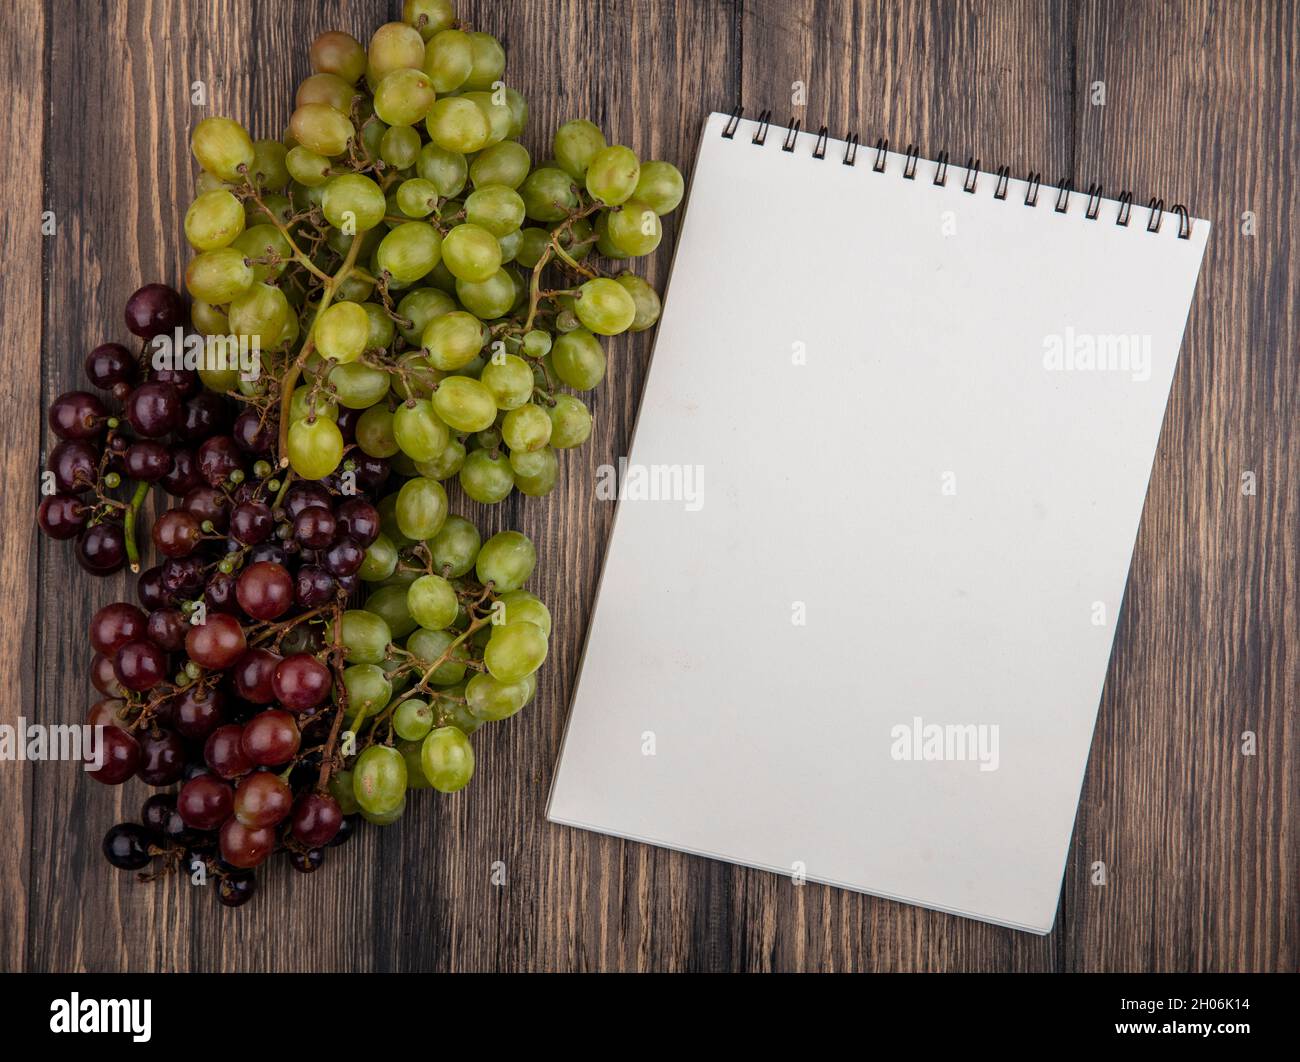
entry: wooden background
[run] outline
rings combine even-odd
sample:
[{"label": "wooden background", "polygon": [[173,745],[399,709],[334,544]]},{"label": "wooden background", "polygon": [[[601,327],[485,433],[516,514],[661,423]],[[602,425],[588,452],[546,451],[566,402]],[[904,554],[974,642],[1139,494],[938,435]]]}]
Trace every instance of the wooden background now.
[{"label": "wooden background", "polygon": [[[1297,361],[1297,136],[1300,131],[1297,5],[1279,2],[836,3],[831,0],[469,0],[461,17],[507,42],[509,80],[527,91],[533,115],[526,143],[542,152],[559,120],[590,116],[615,140],[689,170],[701,117],[738,100],[843,130],[1011,167],[1182,201],[1215,224],[1190,320],[1142,526],[1053,934],[1044,938],[545,824],[542,813],[613,511],[592,499],[594,467],[626,452],[652,336],[614,342],[609,377],[596,396],[593,442],[566,457],[563,485],[547,500],[514,499],[491,514],[490,527],[520,526],[543,546],[540,586],[560,629],[536,703],[514,721],[476,736],[480,770],[469,791],[451,799],[420,793],[399,827],[367,830],[310,879],[276,865],[253,905],[231,912],[179,880],[144,887],[101,861],[101,834],[146,795],[139,782],[109,792],[67,765],[0,765],[5,834],[0,849],[0,964],[28,970],[1296,970],[1299,954],[1296,691],[1300,641],[1296,594],[1300,389]],[[81,575],[65,545],[38,541],[32,525],[49,398],[82,382],[80,360],[95,342],[124,338],[121,304],[140,282],[180,279],[185,254],[180,223],[193,186],[187,132],[206,113],[232,114],[261,136],[280,135],[315,32],[342,27],[362,39],[401,8],[398,0],[16,2],[2,39],[0,141],[8,146],[0,298],[4,338],[0,582],[0,679],[4,720],[79,721],[91,696],[85,626],[94,607],[129,594],[124,576],[100,582]],[[676,225],[648,269],[663,284]],[[207,81],[210,106],[191,107],[190,82]],[[789,107],[793,81],[807,83],[807,106]],[[1239,754],[1242,732],[1258,734],[1258,756]],[[41,211],[53,210],[58,233],[41,238]],[[1108,885],[1088,883],[1095,860],[1107,864]],[[1238,490],[1244,471],[1258,477],[1254,497]],[[506,886],[489,881],[495,860],[506,863]],[[1089,101],[1095,81],[1105,82],[1105,106]]]}]

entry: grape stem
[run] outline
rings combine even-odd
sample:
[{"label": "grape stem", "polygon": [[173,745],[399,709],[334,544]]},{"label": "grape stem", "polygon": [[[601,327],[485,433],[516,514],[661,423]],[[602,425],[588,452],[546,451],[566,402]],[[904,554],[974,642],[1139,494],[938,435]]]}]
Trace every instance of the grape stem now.
[{"label": "grape stem", "polygon": [[338,699],[328,738],[322,754],[322,760],[317,785],[317,791],[326,792],[335,757],[335,751],[343,720],[347,714],[348,702],[347,692],[342,677],[342,659],[344,648],[342,641],[341,605],[336,603],[333,608],[333,641],[329,653],[331,667],[334,673],[334,685]]},{"label": "grape stem", "polygon": [[[294,388],[304,366],[314,347],[314,332],[307,337],[297,358],[287,371],[281,386],[281,404],[278,440],[279,468],[287,467],[289,463],[287,449],[292,396]],[[362,238],[360,233],[354,235],[346,257],[337,273],[326,280],[320,304],[313,319],[313,324],[328,307],[341,284],[352,271],[360,250]]]},{"label": "grape stem", "polygon": [[130,504],[126,509],[124,517],[124,525],[125,545],[131,572],[137,574],[140,570],[140,558],[136,535],[137,515],[149,491],[149,485],[146,481],[137,482]]}]

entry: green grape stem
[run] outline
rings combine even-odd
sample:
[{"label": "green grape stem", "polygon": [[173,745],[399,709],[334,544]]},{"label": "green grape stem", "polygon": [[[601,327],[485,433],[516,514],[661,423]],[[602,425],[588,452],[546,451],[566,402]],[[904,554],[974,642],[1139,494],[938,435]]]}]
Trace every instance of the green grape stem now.
[{"label": "green grape stem", "polygon": [[[281,406],[278,430],[278,461],[280,469],[289,465],[288,444],[292,396],[294,388],[305,364],[314,347],[314,335],[309,334],[296,360],[290,365],[281,384]],[[347,254],[337,273],[326,281],[322,298],[312,323],[327,309],[338,289],[352,272],[360,250],[362,238],[359,233],[354,235]]]},{"label": "green grape stem", "polygon": [[601,203],[592,203],[581,209],[573,212],[551,232],[551,239],[541,257],[533,269],[530,281],[530,293],[529,312],[522,329],[525,334],[532,329],[543,294],[541,287],[541,276],[545,268],[557,254],[567,264],[582,275],[592,278],[600,275],[576,262],[560,245],[560,239],[572,226],[575,222],[597,212],[601,207]]},{"label": "green grape stem", "polygon": [[262,210],[289,245],[294,254],[294,260],[316,276],[328,285],[331,279],[329,275],[314,264],[308,255],[301,250],[288,229],[273,212],[269,210],[250,181],[248,187],[248,195]]},{"label": "green grape stem", "polygon": [[140,570],[140,558],[136,535],[137,518],[139,510],[148,494],[149,484],[143,481],[136,484],[130,504],[126,509],[124,517],[124,524],[125,544],[131,572],[137,574]]}]

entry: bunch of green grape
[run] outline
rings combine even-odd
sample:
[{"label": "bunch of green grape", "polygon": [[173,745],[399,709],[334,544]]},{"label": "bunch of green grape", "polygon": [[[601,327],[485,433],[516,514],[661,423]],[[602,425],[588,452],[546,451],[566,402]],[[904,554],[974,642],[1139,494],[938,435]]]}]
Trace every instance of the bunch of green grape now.
[{"label": "bunch of green grape", "polygon": [[380,26],[366,47],[344,32],[326,32],[311,44],[312,74],[301,83],[284,141],[254,140],[230,118],[206,118],[193,130],[192,147],[203,171],[184,229],[197,254],[186,269],[195,326],[206,335],[261,344],[264,371],[255,381],[220,366],[202,372],[209,388],[238,391],[276,418],[278,459],[304,480],[329,478],[352,451],[389,462],[398,473],[439,483],[456,476],[466,495],[480,503],[499,503],[516,488],[526,496],[546,495],[558,481],[558,451],[580,446],[591,434],[592,415],[579,393],[592,391],[605,376],[607,359],[601,338],[651,328],[660,315],[660,298],[645,280],[610,263],[654,252],[662,236],[661,219],[683,199],[683,175],[668,161],[641,162],[629,147],[611,144],[590,121],[568,121],[554,133],[549,157],[538,166],[520,141],[529,120],[525,98],[504,83],[505,52],[494,36],[461,27],[449,0],[405,0],[402,21]]},{"label": "bunch of green grape", "polygon": [[[378,824],[389,824],[402,815],[407,789],[432,788],[448,794],[468,785],[476,764],[469,736],[481,725],[510,718],[535,698],[538,670],[546,659],[552,622],[547,605],[523,587],[537,563],[534,544],[520,532],[504,531],[483,542],[474,523],[443,511],[436,531],[420,542],[406,542],[391,509],[383,518],[384,530],[369,549],[360,573],[371,587],[362,608],[343,611],[326,641],[342,647],[345,666],[334,694],[356,746],[345,767],[332,775],[328,788],[345,814],[358,813]],[[408,491],[428,491],[413,478],[398,497],[396,513],[404,513],[412,501]]]}]

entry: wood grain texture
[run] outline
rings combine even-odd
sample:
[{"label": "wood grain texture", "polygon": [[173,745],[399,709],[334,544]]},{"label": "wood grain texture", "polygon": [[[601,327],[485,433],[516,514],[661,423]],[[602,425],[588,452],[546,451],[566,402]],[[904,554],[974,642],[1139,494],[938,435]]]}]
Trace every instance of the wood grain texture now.
[{"label": "wood grain texture", "polygon": [[[1111,665],[1055,931],[1043,938],[544,823],[543,810],[614,512],[594,495],[596,468],[627,452],[651,347],[647,335],[611,342],[609,376],[595,396],[593,440],[562,458],[562,485],[547,499],[514,498],[491,511],[452,500],[489,532],[517,525],[540,545],[539,591],[553,608],[558,630],[535,704],[512,722],[477,734],[478,777],[467,792],[447,799],[419,793],[399,827],[366,830],[312,879],[272,869],[255,904],[232,913],[177,878],[145,888],[102,864],[102,832],[144,799],[137,782],[107,793],[67,765],[0,766],[0,792],[13,830],[0,851],[0,963],[35,970],[1286,970],[1300,965],[1295,694],[1300,627],[1295,600],[1299,459],[1287,431],[1300,412],[1295,363],[1297,74],[1295,4],[837,2],[833,0],[539,0],[525,5],[467,0],[461,17],[506,41],[509,79],[530,97],[529,148],[540,158],[561,120],[590,116],[615,140],[690,170],[702,115],[735,102],[901,145],[1057,176],[1181,200],[1216,224],[1189,324]],[[12,207],[2,220],[4,335],[40,338],[41,363],[15,365],[6,392],[1,615],[3,718],[76,719],[89,702],[84,624],[94,607],[134,595],[124,576],[98,582],[75,573],[68,550],[31,533],[42,399],[81,384],[81,356],[97,341],[122,338],[121,303],[143,281],[179,278],[185,257],[180,223],[194,187],[187,132],[205,114],[230,114],[270,137],[282,132],[314,33],[340,27],[362,39],[401,8],[397,0],[275,5],[244,0],[146,0],[92,4],[27,0],[4,44],[10,142],[44,149],[12,153]],[[677,221],[643,272],[663,286]],[[58,234],[42,242],[35,231],[42,203],[56,213]],[[1238,754],[1245,730],[1258,734],[1259,756]],[[1109,885],[1088,884],[1097,860],[1107,863]],[[194,80],[208,85],[206,106],[189,103]],[[1241,472],[1256,473],[1258,494],[1240,494]],[[1239,231],[1244,211],[1259,218],[1254,237]],[[1106,106],[1093,106],[1088,88],[1104,81]],[[791,104],[793,82],[805,84],[806,103]]]}]

